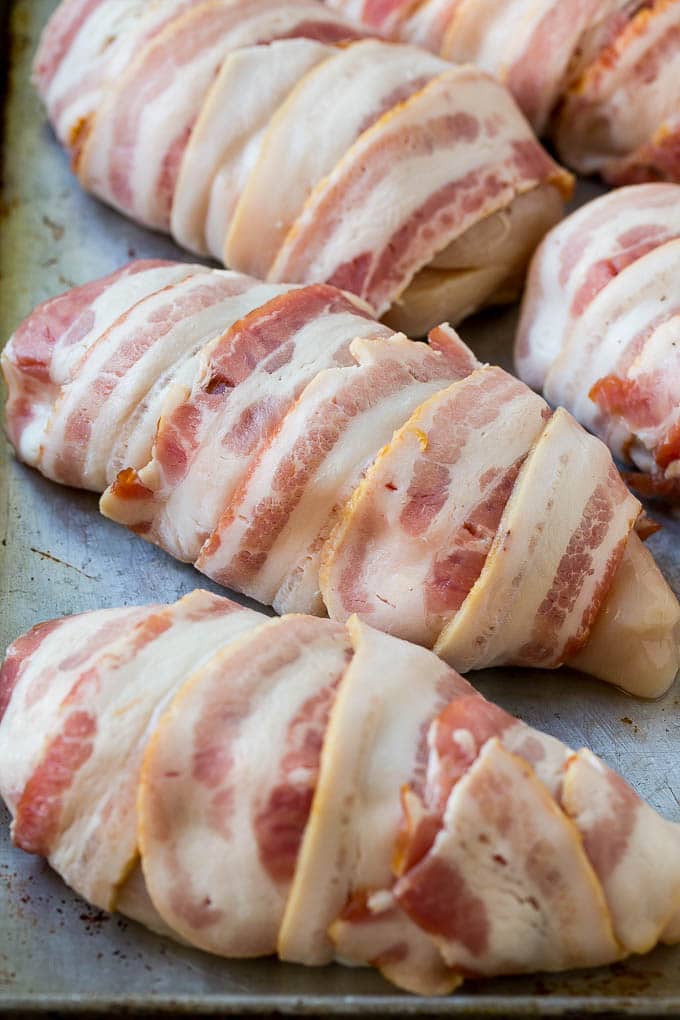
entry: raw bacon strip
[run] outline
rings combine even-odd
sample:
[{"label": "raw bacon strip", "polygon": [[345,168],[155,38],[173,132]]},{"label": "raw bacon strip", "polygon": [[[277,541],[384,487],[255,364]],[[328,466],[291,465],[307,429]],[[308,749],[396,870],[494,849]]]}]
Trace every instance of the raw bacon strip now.
[{"label": "raw bacon strip", "polygon": [[[243,276],[214,270],[208,273],[192,275],[151,295],[125,311],[88,350],[73,378],[62,388],[46,426],[40,467],[44,474],[64,483],[101,491],[111,479],[107,470],[109,458],[128,418],[137,408],[158,376],[197,351],[208,341],[222,333],[224,322],[250,311],[249,293],[257,282]],[[153,418],[142,445],[145,458],[149,456],[155,422]]]},{"label": "raw bacon strip", "polygon": [[680,313],[680,303],[675,296],[675,282],[680,264],[680,237],[655,248],[630,265],[608,284],[569,330],[562,349],[545,378],[544,391],[550,401],[563,403],[586,426],[600,435],[621,459],[637,462],[644,471],[658,469],[672,476],[677,469],[678,452],[673,446],[673,427],[677,421],[680,381],[677,345],[677,320]]},{"label": "raw bacon strip", "polygon": [[[288,39],[262,46],[247,47],[227,56],[218,75],[208,93],[190,137],[180,168],[171,212],[171,233],[180,244],[203,254],[209,252],[219,260],[223,260],[225,242],[240,196],[259,157],[266,129],[275,112],[298,81],[316,65],[336,52],[334,48],[310,39]],[[233,95],[239,95],[239,105],[224,116]]]},{"label": "raw bacon strip", "polygon": [[[363,40],[339,51],[305,76],[273,117],[263,140],[259,156],[238,204],[224,250],[218,254],[224,262],[265,279],[289,231],[301,213],[311,192],[328,175],[359,136],[389,111],[422,89],[427,83],[447,69],[446,63],[423,51],[399,46],[387,46],[377,40]],[[332,120],[336,129],[318,136],[313,147],[309,146],[308,126],[312,119],[320,123]]]},{"label": "raw bacon strip", "polygon": [[310,964],[328,963],[333,957],[333,945],[325,933],[352,895],[360,891],[383,888],[390,880],[394,843],[400,816],[400,790],[406,784],[420,791],[425,783],[427,767],[427,731],[430,719],[457,695],[472,688],[428,652],[415,646],[401,645],[399,659],[390,663],[391,639],[353,618],[348,625],[355,654],[332,710],[324,744],[318,783],[278,941],[278,953],[282,959]]},{"label": "raw bacon strip", "polygon": [[353,363],[348,347],[356,335],[387,337],[391,331],[370,320],[360,303],[323,284],[297,290],[270,286],[268,298],[261,294],[262,305],[235,323],[205,352],[205,363],[188,398],[158,424],[152,460],[136,474],[125,471],[102,497],[101,509],[107,516],[126,524],[182,559],[194,561],[233,497],[235,489],[307,383],[326,367]]},{"label": "raw bacon strip", "polygon": [[[153,456],[154,444],[158,443],[161,430],[181,416],[192,394],[203,385],[208,385],[212,375],[213,358],[225,336],[224,324],[249,318],[255,311],[274,297],[289,292],[287,287],[261,284],[251,279],[222,309],[217,334],[199,342],[161,373],[120,430],[108,460],[106,472],[107,479],[116,479],[119,473],[148,465]],[[244,283],[248,278],[239,277]]]},{"label": "raw bacon strip", "polygon": [[566,84],[572,58],[584,33],[596,16],[603,16],[606,11],[621,5],[621,0],[577,0],[565,3],[561,0],[462,0],[456,6],[445,36],[441,41],[441,54],[452,61],[471,61],[491,73],[498,74],[501,80],[510,90],[537,133],[544,132],[550,115]]},{"label": "raw bacon strip", "polygon": [[374,895],[360,894],[354,897],[329,929],[338,960],[354,965],[369,965],[377,968],[386,979],[412,993],[429,996],[450,994],[463,984],[463,977],[446,965],[434,942],[426,932],[412,922],[396,903],[392,894],[380,891]]},{"label": "raw bacon strip", "polygon": [[253,956],[273,953],[314,792],[329,712],[352,653],[345,630],[338,624],[300,616],[264,623],[254,633],[218,652],[204,668],[191,676],[157,726],[145,756],[139,791],[139,829],[143,871],[152,901],[163,920],[191,944],[226,956]]},{"label": "raw bacon strip", "polygon": [[543,429],[549,410],[544,402],[499,368],[484,367],[427,400],[380,454],[348,503],[337,529],[324,548],[321,575],[322,590],[327,609],[334,618],[343,619],[356,611],[380,629],[431,647],[448,619],[459,609],[481,571],[523,459]]},{"label": "raw bacon strip", "polygon": [[398,336],[389,339],[355,340],[349,348],[356,366],[328,369],[315,375],[247,474],[197,560],[196,566],[210,577],[275,607],[280,612],[323,612],[318,577],[322,545],[333,527],[340,508],[346,503],[378,450],[423,401],[458,375],[444,354]]},{"label": "raw bacon strip", "polygon": [[61,704],[82,671],[109,646],[118,641],[122,632],[135,626],[159,607],[152,606],[132,609],[106,609],[39,624],[7,649],[0,674],[0,793],[13,814],[27,783],[41,758],[46,733],[57,724]]},{"label": "raw bacon strip", "polygon": [[[418,789],[404,785],[401,794],[403,815],[392,861],[392,869],[397,880],[417,865],[431,849],[444,824],[444,813],[453,788],[465,776],[489,740],[498,738],[506,751],[512,752],[531,765],[537,777],[552,796],[557,797],[561,790],[564,767],[571,752],[564,744],[527,726],[484,699],[470,688],[463,687],[430,725],[427,737],[429,753],[426,780]],[[438,994],[455,985],[456,971],[446,966],[425,933],[400,907],[394,895],[394,877],[385,887],[355,894],[329,931],[340,957],[354,963],[370,963],[399,985],[422,994]],[[382,669],[376,668],[383,676],[389,668],[386,658]],[[383,639],[383,651],[389,651],[391,643]]]},{"label": "raw bacon strip", "polygon": [[581,749],[567,764],[561,797],[562,808],[574,821],[583,839],[585,849],[604,891],[617,939],[626,953],[645,953],[658,941],[659,933],[680,920],[680,830],[670,826],[645,804],[621,778],[589,751]]},{"label": "raw bacon strip", "polygon": [[44,101],[58,136],[65,145],[71,147],[79,144],[108,84],[119,76],[143,44],[157,33],[176,16],[202,0],[163,0],[159,3],[150,3],[146,0],[69,0],[58,7],[44,30],[34,64],[34,79]]},{"label": "raw bacon strip", "polygon": [[542,388],[548,371],[567,342],[568,334],[601,291],[628,266],[664,242],[680,235],[680,188],[670,184],[649,184],[615,191],[582,206],[548,234],[536,251],[529,274],[515,349],[515,362],[519,376],[533,388]]},{"label": "raw bacon strip", "polygon": [[587,642],[589,631],[610,587],[641,506],[625,488],[605,447],[582,431],[568,413],[560,408],[548,424],[521,469],[481,573],[459,610],[437,640],[435,651],[462,671],[504,663],[554,667],[577,653]]},{"label": "raw bacon strip", "polygon": [[175,604],[145,615],[130,633],[107,645],[98,657],[85,660],[58,706],[58,721],[47,729],[47,739],[16,804],[13,837],[18,846],[47,856],[68,882],[101,908],[113,909],[117,887],[135,860],[137,842],[135,800],[142,754],[157,715],[189,671],[211,655],[214,650],[260,622],[259,615],[208,592],[196,591]]},{"label": "raw bacon strip", "polygon": [[[668,183],[632,186],[600,199],[576,213],[547,237],[532,264],[516,345],[516,359],[520,375],[534,385],[542,385],[549,400],[565,405],[580,421],[609,444],[616,455],[650,476],[632,476],[633,484],[667,499],[677,499],[680,468],[680,367],[677,344],[680,304],[675,297],[675,282],[680,266],[680,187]],[[560,284],[566,289],[561,297],[555,294]]]},{"label": "raw bacon strip", "polygon": [[577,829],[560,810],[527,764],[504,749],[498,738],[492,738],[452,792],[445,814],[445,824],[428,855],[398,882],[394,892],[398,903],[420,927],[433,936],[447,965],[482,976],[501,972],[524,973],[535,969],[554,970],[612,962],[623,955],[613,933],[606,902],[596,876],[584,852]]},{"label": "raw bacon strip", "polygon": [[73,289],[38,306],[10,338],[1,355],[2,368],[11,390],[6,412],[7,429],[10,440],[26,462],[37,467],[51,405],[57,397],[61,387],[71,379],[81,359],[98,337],[110,327],[120,314],[138,301],[164,287],[195,274],[209,271],[202,267],[150,260],[137,260],[103,278]]},{"label": "raw bacon strip", "polygon": [[[303,282],[321,277],[366,299],[381,316],[414,277],[435,255],[476,222],[508,204],[516,196],[542,183],[553,183],[561,190],[568,191],[568,180],[534,140],[527,126],[518,120],[512,99],[491,79],[471,68],[451,68],[401,105],[383,116],[354,143],[326,180],[318,184],[286,238],[268,275],[271,280],[291,279]],[[402,187],[406,175],[410,182],[407,194]],[[383,214],[386,207],[393,211],[389,218]],[[456,153],[455,163],[451,159],[452,146]]]},{"label": "raw bacon strip", "polygon": [[680,69],[680,3],[676,0],[655,0],[650,4],[644,4],[611,43],[601,51],[597,59],[570,88],[560,109],[555,128],[557,150],[581,173],[602,172],[606,178],[608,164],[626,158],[648,142],[662,124],[678,112]]},{"label": "raw bacon strip", "polygon": [[640,183],[659,180],[680,181],[680,113],[663,122],[651,138],[631,154],[622,159],[608,163],[605,172],[606,180],[613,185],[619,185],[627,183]]},{"label": "raw bacon strip", "polygon": [[237,48],[296,34],[323,40],[324,27],[332,39],[356,37],[359,33],[312,0],[297,0],[283,4],[276,0],[242,0],[238,3],[203,2],[171,21],[139,54],[117,82],[111,83],[105,103],[99,109],[76,168],[82,182],[107,202],[155,227],[167,230],[179,167],[190,133],[212,82],[227,54]]}]

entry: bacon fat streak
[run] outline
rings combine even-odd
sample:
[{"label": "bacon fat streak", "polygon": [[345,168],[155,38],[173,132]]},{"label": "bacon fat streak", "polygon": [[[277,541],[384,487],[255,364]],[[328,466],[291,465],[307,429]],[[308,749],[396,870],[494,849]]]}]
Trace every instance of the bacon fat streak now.
[{"label": "bacon fat streak", "polygon": [[448,325],[432,330],[429,344],[417,343],[377,322],[359,298],[327,285],[290,286],[262,283],[241,274],[195,266],[140,262],[41,305],[15,332],[1,357],[8,385],[7,431],[19,457],[55,481],[102,492],[101,511],[221,583],[284,612],[323,614],[342,622],[354,613],[380,629],[430,648],[463,672],[501,663],[552,668],[568,663],[642,696],[658,697],[678,672],[679,604],[634,530],[641,506],[624,485],[605,446],[562,409],[553,414],[543,399],[499,368],[481,365]]},{"label": "bacon fat streak", "polygon": [[507,89],[474,67],[458,68],[423,49],[387,43],[315,0],[63,0],[45,29],[35,61],[34,78],[60,141],[71,151],[73,166],[83,186],[121,211],[154,228],[171,232],[180,245],[272,282],[332,282],[366,299],[376,315],[406,322],[420,336],[444,317],[454,322],[487,303],[511,300],[518,292],[530,256],[539,239],[560,217],[572,180],[542,149]]},{"label": "bacon fat streak", "polygon": [[415,0],[328,0],[332,6],[387,38],[423,46],[448,60],[473,63],[498,77],[510,90],[537,133],[551,137],[563,162],[582,174],[600,173],[611,184],[666,180],[680,183],[680,0]]},{"label": "bacon fat streak", "polygon": [[121,911],[164,934],[221,956],[277,955],[288,961],[318,965],[334,960],[374,966],[401,988],[424,994],[451,992],[467,978],[603,965],[680,939],[680,825],[662,819],[593,753],[571,749],[489,703],[433,653],[371,628],[354,616],[345,624],[300,614],[273,620],[207,592],[194,591],[173,605],[99,611],[39,625],[11,645],[0,674],[0,792],[12,814],[12,839],[21,848],[42,855],[79,892],[100,908]]},{"label": "bacon fat streak", "polygon": [[571,215],[545,238],[532,262],[515,349],[517,372],[527,383],[543,391],[550,402],[565,405],[577,419],[602,438],[620,460],[639,470],[627,479],[641,493],[676,502],[680,499],[680,307],[676,283],[680,269],[680,186],[672,184],[642,184],[623,188],[597,199]]}]

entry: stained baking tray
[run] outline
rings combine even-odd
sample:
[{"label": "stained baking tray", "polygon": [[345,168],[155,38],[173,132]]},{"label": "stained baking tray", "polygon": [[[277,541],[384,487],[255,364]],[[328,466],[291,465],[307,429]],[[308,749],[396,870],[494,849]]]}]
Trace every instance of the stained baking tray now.
[{"label": "stained baking tray", "polygon": [[[306,969],[265,961],[224,961],[174,945],[125,920],[95,911],[73,894],[43,862],[13,849],[8,838],[8,815],[0,808],[0,1010],[149,1011],[233,1014],[262,1013],[462,1016],[467,1015],[589,1014],[680,1015],[680,948],[661,948],[644,958],[596,971],[471,983],[455,996],[434,1001],[398,993],[372,971],[337,967]],[[134,226],[78,189],[29,81],[30,63],[39,33],[54,0],[23,0],[6,5],[0,66],[8,69],[4,108],[2,195],[0,199],[0,342],[38,301],[111,270],[134,256],[189,258],[167,239]],[[55,486],[16,462],[4,445],[0,462],[0,649],[39,620],[97,607],[173,600],[198,585],[215,587],[190,567],[184,566],[98,515],[95,496]],[[643,703],[577,674],[495,670],[476,677],[480,689],[507,709],[575,746],[590,746],[620,772],[665,816],[680,821],[680,683],[658,703]],[[511,367],[510,348],[514,312],[489,313],[465,325],[462,332],[481,358]],[[665,529],[649,542],[676,591],[680,591],[680,523],[664,517]],[[596,185],[581,186],[579,201],[596,194]]]}]

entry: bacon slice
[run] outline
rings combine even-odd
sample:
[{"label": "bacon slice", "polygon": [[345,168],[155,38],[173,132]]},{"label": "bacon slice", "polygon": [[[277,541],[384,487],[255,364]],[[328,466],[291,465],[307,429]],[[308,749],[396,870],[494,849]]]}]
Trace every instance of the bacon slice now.
[{"label": "bacon slice", "polygon": [[234,497],[234,492],[261,450],[266,447],[280,422],[307,384],[320,372],[330,366],[352,363],[349,346],[355,335],[386,337],[391,331],[370,320],[360,302],[322,285],[296,290],[272,286],[259,288],[256,310],[235,322],[216,342],[204,349],[202,367],[186,400],[159,422],[151,460],[137,473],[123,472],[102,498],[101,509],[107,516],[126,524],[182,559],[193,561]]},{"label": "bacon slice", "polygon": [[[258,160],[269,122],[296,83],[316,65],[336,52],[333,48],[310,39],[288,39],[266,45],[246,47],[228,55],[207,95],[192,131],[180,166],[171,213],[171,233],[180,244],[203,254],[210,252],[218,261],[224,258],[225,242],[236,206]],[[235,94],[240,98],[237,106],[230,105]],[[230,109],[229,119],[224,114],[228,105]]]},{"label": "bacon slice", "polygon": [[42,755],[46,733],[58,725],[60,706],[81,673],[111,645],[119,641],[122,630],[133,628],[159,608],[152,606],[132,609],[106,609],[39,624],[12,644],[7,650],[0,674],[0,793],[13,814],[26,786]]},{"label": "bacon slice", "polygon": [[[611,584],[641,506],[626,489],[605,447],[582,431],[568,413],[560,408],[553,416],[522,467],[482,571],[460,609],[438,638],[435,651],[463,672],[503,662],[521,665],[555,666],[576,653],[586,644],[591,626]],[[616,683],[603,662],[601,676]]]},{"label": "bacon slice", "polygon": [[[207,273],[194,274],[158,291],[127,309],[89,348],[72,379],[62,388],[45,427],[45,437],[40,460],[40,470],[46,475],[64,483],[101,491],[112,478],[109,460],[116,457],[116,447],[122,444],[127,455],[124,429],[130,418],[152,394],[152,388],[158,380],[169,381],[166,373],[189,366],[186,391],[192,387],[192,370],[197,368],[195,356],[208,341],[220,335],[226,322],[246,313],[260,301],[261,290],[251,278],[214,270]],[[149,458],[157,416],[163,404],[165,389],[161,386],[143,431],[139,419],[133,419],[135,442],[140,452],[130,463],[135,468]]]},{"label": "bacon slice", "polygon": [[145,756],[139,794],[140,844],[145,879],[153,904],[165,922],[193,945],[227,956],[252,956],[273,953],[314,791],[329,710],[352,653],[344,627],[300,616],[264,623],[255,632],[221,652],[189,678],[158,725]]},{"label": "bacon slice", "polygon": [[451,364],[446,355],[398,336],[388,339],[356,340],[349,346],[356,366],[329,369],[318,373],[283,420],[276,434],[250,469],[195,563],[202,572],[225,585],[234,587],[282,611],[323,612],[319,581],[320,552],[343,505],[350,497],[377,450],[424,400],[457,376],[457,363]]},{"label": "bacon slice", "polygon": [[368,964],[377,968],[383,976],[401,988],[419,995],[448,995],[463,984],[462,976],[446,965],[434,942],[426,932],[413,923],[399,907],[391,893],[380,891],[370,896],[360,894],[354,897],[328,930],[335,947],[336,958],[352,965]]},{"label": "bacon slice", "polygon": [[504,712],[468,687],[461,687],[454,698],[430,724],[427,739],[429,752],[426,780],[419,790],[404,785],[401,797],[403,814],[392,861],[393,876],[384,888],[360,892],[353,897],[329,930],[338,954],[353,963],[370,963],[399,985],[422,994],[438,994],[456,985],[461,976],[443,961],[428,933],[401,909],[394,895],[394,882],[414,868],[431,850],[444,825],[445,809],[454,787],[467,773],[489,740],[498,738],[506,751],[516,754],[532,767],[536,776],[553,797],[557,797],[561,789],[565,764],[571,752],[564,744],[535,730]]},{"label": "bacon slice", "polygon": [[523,459],[543,429],[549,411],[546,404],[499,368],[484,367],[423,403],[374,462],[349,503],[336,530],[324,548],[321,581],[325,604],[333,618],[343,619],[354,612],[367,617],[375,627],[431,647],[448,619],[459,609],[481,571]]},{"label": "bacon slice", "polygon": [[71,380],[88,349],[129,307],[158,290],[196,274],[209,272],[203,267],[150,260],[136,260],[107,276],[75,288],[39,305],[10,338],[1,355],[1,364],[10,392],[6,410],[6,425],[10,441],[25,462],[38,466],[49,412],[61,387]]},{"label": "bacon slice", "polygon": [[398,903],[416,923],[434,938],[448,966],[477,974],[521,973],[536,969],[551,970],[612,962],[623,954],[614,936],[604,895],[582,846],[577,829],[564,815],[524,761],[504,749],[498,738],[492,738],[452,792],[445,814],[445,823],[427,856],[398,882],[394,892]]},{"label": "bacon slice", "polygon": [[624,159],[646,144],[663,123],[678,113],[678,82],[680,75],[680,5],[677,0],[655,0],[641,5],[638,11],[568,91],[560,109],[555,131],[557,149],[566,160],[581,173],[603,172],[607,176],[608,163]]},{"label": "bacon slice", "polygon": [[135,861],[137,841],[135,800],[142,754],[159,712],[189,671],[219,647],[260,622],[258,614],[207,592],[195,591],[177,603],[147,614],[128,635],[120,637],[96,658],[86,660],[58,705],[56,724],[50,728],[35,765],[18,799],[12,833],[18,847],[46,855],[57,870],[92,902],[108,910],[115,905],[116,889]]},{"label": "bacon slice", "polygon": [[[238,204],[224,250],[218,254],[224,261],[256,276],[266,278],[289,231],[300,215],[311,192],[329,174],[354,142],[386,113],[422,89],[427,83],[447,69],[446,63],[426,52],[399,46],[386,46],[378,40],[363,40],[337,52],[304,77],[272,119],[266,132],[258,158]],[[309,146],[308,126],[312,119],[321,123],[332,118],[335,130],[318,135],[315,146]]]},{"label": "bacon slice", "polygon": [[97,108],[107,84],[121,73],[142,44],[149,39],[174,17],[200,0],[165,0],[161,3],[149,3],[144,0],[69,0],[58,6],[44,30],[34,62],[34,79],[44,101],[58,136],[63,143],[69,146],[77,143],[90,118]]},{"label": "bacon slice", "polygon": [[654,248],[625,268],[603,289],[569,330],[559,357],[553,363],[545,379],[544,390],[548,400],[564,403],[581,422],[601,436],[620,458],[638,463],[643,470],[658,469],[672,476],[677,469],[678,450],[674,448],[673,435],[678,417],[679,369],[676,341],[680,304],[674,296],[674,283],[680,264],[680,237]]},{"label": "bacon slice", "polygon": [[680,919],[680,830],[662,818],[640,799],[622,779],[588,750],[580,750],[567,764],[561,797],[563,808],[575,822],[583,839],[584,847],[604,890],[617,939],[625,952],[645,953],[658,941],[659,933]]},{"label": "bacon slice", "polygon": [[356,37],[359,33],[312,0],[244,0],[238,3],[201,2],[172,20],[145,45],[123,75],[110,84],[105,102],[100,107],[77,163],[78,174],[84,185],[114,206],[152,226],[168,230],[178,169],[192,128],[210,86],[226,55],[237,48],[294,34],[322,38],[324,26],[332,39]]},{"label": "bacon slice", "polygon": [[529,274],[515,349],[515,362],[519,376],[533,388],[541,388],[551,367],[566,344],[569,333],[598,295],[624,269],[664,242],[680,235],[680,190],[671,184],[650,184],[615,191],[584,205],[551,231],[536,251]]},{"label": "bacon slice", "polygon": [[[513,103],[494,81],[471,68],[452,68],[379,120],[358,139],[328,177],[314,189],[279,252],[268,276],[271,280],[291,279],[301,281],[322,278],[362,296],[381,316],[406,287],[417,271],[475,222],[507,205],[514,196],[547,181],[567,190],[567,178],[534,142],[528,128],[518,119]],[[411,184],[406,195],[401,183],[406,174]],[[452,144],[456,150],[455,164],[449,156]],[[393,211],[389,218],[382,213],[387,207]]]},{"label": "bacon slice", "polygon": [[401,644],[395,661],[393,640],[352,618],[348,627],[355,653],[331,713],[314,800],[279,937],[278,950],[281,959],[310,964],[328,963],[333,957],[333,945],[325,933],[353,893],[383,888],[390,881],[393,850],[400,817],[399,792],[406,783],[418,790],[424,786],[427,766],[427,731],[429,722],[454,696],[471,688],[460,677],[417,646]]}]

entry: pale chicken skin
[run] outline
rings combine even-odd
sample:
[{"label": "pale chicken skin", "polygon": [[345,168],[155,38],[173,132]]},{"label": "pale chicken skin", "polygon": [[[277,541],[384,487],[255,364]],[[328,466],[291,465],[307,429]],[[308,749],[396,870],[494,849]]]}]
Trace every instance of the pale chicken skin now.
[{"label": "pale chicken skin", "polygon": [[71,151],[73,168],[84,187],[122,212],[155,229],[171,232],[180,245],[270,282],[331,283],[358,294],[379,318],[389,313],[391,324],[421,336],[443,318],[456,322],[483,305],[517,297],[531,253],[544,233],[559,220],[573,181],[543,150],[507,89],[475,67],[461,68],[415,46],[389,44],[317,0],[68,0],[63,0],[46,26],[35,60],[34,79],[60,141]]},{"label": "pale chicken skin", "polygon": [[178,941],[228,958],[277,954],[284,961],[320,966],[333,960],[374,966],[399,987],[427,995],[449,993],[467,979],[601,965],[680,939],[680,826],[662,818],[596,756],[539,732],[489,702],[432,652],[371,628],[354,616],[345,624],[306,615],[287,615],[273,620],[208,592],[194,591],[174,605],[105,610],[39,625],[11,645],[0,673],[0,792],[12,814],[11,834],[17,847],[45,856],[72,887],[100,908],[119,911]]},{"label": "pale chicken skin", "polygon": [[678,670],[680,605],[636,532],[641,506],[619,477],[605,445],[502,369],[481,364],[448,325],[432,330],[428,344],[413,341],[375,320],[360,298],[324,284],[301,286],[269,284],[229,271],[142,262],[47,302],[20,325],[1,356],[9,391],[6,429],[19,458],[56,481],[101,492],[101,511],[223,585],[272,606],[280,613],[310,613],[343,622],[354,613],[381,630],[432,649],[461,672],[507,664],[548,668],[570,664],[640,696],[657,697],[667,689]]}]

